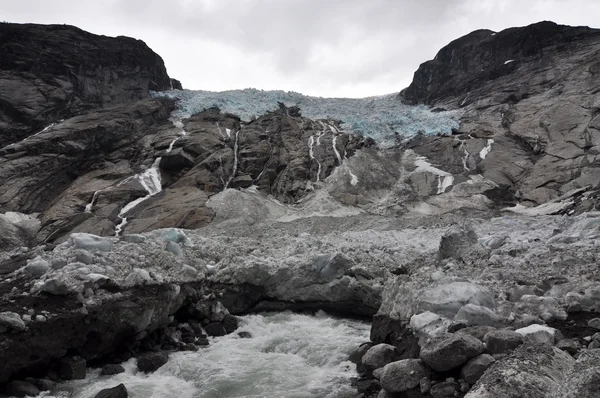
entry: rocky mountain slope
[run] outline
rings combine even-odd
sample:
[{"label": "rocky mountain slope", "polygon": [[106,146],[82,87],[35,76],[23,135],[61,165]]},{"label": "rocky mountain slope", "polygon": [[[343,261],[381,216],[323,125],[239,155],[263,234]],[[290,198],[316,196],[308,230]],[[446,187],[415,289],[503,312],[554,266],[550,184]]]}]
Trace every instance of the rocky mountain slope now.
[{"label": "rocky mountain slope", "polygon": [[[194,350],[208,342],[206,335],[217,336],[236,330],[236,315],[263,310],[325,310],[347,316],[372,318],[371,340],[353,355],[359,371],[358,387],[363,396],[502,397],[513,393],[531,397],[592,396],[599,371],[593,361],[600,345],[600,282],[598,278],[600,215],[595,211],[598,185],[598,53],[600,37],[596,29],[565,27],[546,22],[501,32],[477,31],[451,43],[417,71],[413,84],[399,95],[401,100],[452,111],[434,114],[421,106],[403,120],[397,104],[369,101],[340,103],[345,109],[336,117],[334,105],[323,117],[308,118],[289,95],[251,92],[256,102],[250,111],[239,99],[177,90],[148,94],[148,90],[170,90],[170,81],[159,57],[138,40],[101,38],[72,28],[11,25],[16,32],[31,29],[35,47],[58,52],[65,34],[88,38],[80,45],[91,53],[66,53],[54,69],[20,71],[18,65],[7,66],[1,85],[61,82],[74,56],[81,65],[94,65],[95,48],[113,54],[126,45],[134,46],[141,65],[115,60],[71,76],[72,102],[35,101],[38,94],[10,96],[2,117],[9,123],[0,152],[0,296],[0,353],[7,365],[0,369],[0,382],[18,379],[6,388],[47,386],[47,378],[64,381],[87,366],[111,365],[152,350]],[[357,104],[382,113],[390,130],[398,135],[394,145],[381,145],[374,134],[361,135],[360,125],[378,126],[370,120],[362,125],[350,108]],[[40,112],[14,120],[24,100],[39,103]],[[402,136],[402,123],[427,117],[427,131],[409,125],[410,137]],[[25,37],[16,35],[1,48],[25,46]],[[312,108],[320,104],[307,96],[298,101]],[[141,356],[136,365],[142,369],[147,358]]]},{"label": "rocky mountain slope", "polygon": [[[600,112],[600,71],[599,56],[600,30],[595,29],[563,26],[547,21],[525,27],[509,29],[496,33],[485,30],[476,31],[451,43],[440,51],[433,60],[423,63],[415,74],[413,83],[398,96],[401,100],[411,103],[425,103],[440,108],[464,110],[460,129],[451,137],[427,138],[414,144],[415,151],[426,156],[436,155],[443,169],[454,173],[480,174],[506,191],[504,199],[531,205],[538,205],[561,197],[579,188],[597,187],[599,183],[598,155]],[[595,201],[590,201],[581,208],[586,211],[595,206]]]}]

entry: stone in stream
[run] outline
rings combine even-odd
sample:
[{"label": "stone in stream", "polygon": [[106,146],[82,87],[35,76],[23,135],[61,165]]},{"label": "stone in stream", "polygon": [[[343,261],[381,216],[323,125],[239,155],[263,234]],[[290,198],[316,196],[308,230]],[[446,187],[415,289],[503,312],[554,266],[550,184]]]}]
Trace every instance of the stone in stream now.
[{"label": "stone in stream", "polygon": [[225,328],[222,323],[218,322],[213,322],[204,326],[207,335],[213,337],[225,336],[227,333]]},{"label": "stone in stream", "polygon": [[367,374],[371,374],[376,369],[384,367],[384,366],[399,359],[399,355],[396,349],[393,345],[382,343],[372,347],[363,355],[360,366]]},{"label": "stone in stream", "polygon": [[109,389],[104,389],[94,396],[94,398],[127,398],[128,396],[128,392],[126,388],[123,384],[121,384]]},{"label": "stone in stream", "polygon": [[66,380],[70,380],[83,379],[86,377],[87,367],[86,360],[80,357],[75,356],[73,357],[67,357],[62,359],[58,361],[58,375],[61,379]]},{"label": "stone in stream", "polygon": [[146,373],[150,373],[155,371],[161,367],[168,362],[168,354],[165,352],[150,352],[140,355],[137,359],[137,365],[139,370]]},{"label": "stone in stream", "polygon": [[33,384],[26,381],[15,380],[6,384],[4,388],[5,393],[9,396],[20,397],[24,397],[28,396],[33,397],[40,395],[40,389]]},{"label": "stone in stream", "polygon": [[100,374],[102,376],[116,375],[125,372],[125,370],[122,365],[116,364],[107,364],[102,367]]}]

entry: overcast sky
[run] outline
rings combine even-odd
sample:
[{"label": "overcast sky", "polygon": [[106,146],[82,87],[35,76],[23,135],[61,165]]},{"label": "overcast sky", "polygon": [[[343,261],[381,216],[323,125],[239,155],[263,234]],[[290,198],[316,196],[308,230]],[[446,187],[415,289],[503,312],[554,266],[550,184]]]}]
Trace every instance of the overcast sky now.
[{"label": "overcast sky", "polygon": [[419,64],[433,57],[440,48],[452,40],[476,29],[485,28],[495,31],[545,20],[566,24],[600,27],[600,0],[276,0],[0,0],[0,21],[71,24],[94,33],[112,36],[124,35],[142,39],[164,59],[169,75],[182,81],[185,88],[221,91],[238,88],[281,89],[321,96],[360,97],[396,92],[407,86]]}]

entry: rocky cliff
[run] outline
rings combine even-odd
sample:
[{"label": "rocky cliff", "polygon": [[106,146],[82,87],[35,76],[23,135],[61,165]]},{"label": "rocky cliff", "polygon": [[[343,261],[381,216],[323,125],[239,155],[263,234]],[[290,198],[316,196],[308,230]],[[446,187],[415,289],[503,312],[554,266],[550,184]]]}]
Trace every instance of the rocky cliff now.
[{"label": "rocky cliff", "polygon": [[39,131],[51,123],[95,109],[114,104],[149,98],[149,90],[165,90],[172,87],[162,59],[142,41],[122,36],[115,38],[95,35],[70,25],[45,25],[2,23],[0,27],[0,132],[0,148]]},{"label": "rocky cliff", "polygon": [[[498,185],[506,193],[498,200],[510,200],[528,205],[538,205],[558,198],[580,188],[593,189],[600,184],[599,154],[600,136],[600,101],[600,30],[583,27],[562,26],[551,22],[542,22],[522,28],[512,28],[496,33],[485,30],[476,31],[452,42],[441,50],[433,60],[423,63],[416,72],[412,84],[400,93],[399,98],[409,103],[423,103],[441,108],[462,109],[461,126],[452,137],[425,138],[411,145],[419,154],[436,157],[444,170],[465,175],[479,174]],[[581,209],[593,209],[595,201],[585,199]]]}]

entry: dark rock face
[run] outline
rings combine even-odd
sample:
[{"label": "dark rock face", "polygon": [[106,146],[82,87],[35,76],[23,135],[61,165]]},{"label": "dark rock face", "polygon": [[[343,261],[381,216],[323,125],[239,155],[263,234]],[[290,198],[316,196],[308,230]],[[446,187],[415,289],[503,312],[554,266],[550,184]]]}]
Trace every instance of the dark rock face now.
[{"label": "dark rock face", "polygon": [[[434,59],[423,63],[415,73],[413,81],[409,87],[401,93],[400,97],[407,102],[414,103],[436,104],[457,98],[486,85],[493,80],[512,73],[522,63],[546,63],[545,56],[561,51],[569,52],[577,49],[585,39],[599,40],[600,30],[583,27],[574,27],[559,25],[552,22],[541,22],[522,28],[510,28],[498,33],[484,29],[475,31],[452,42],[440,50]],[[509,60],[514,62],[505,63]]]},{"label": "dark rock face", "polygon": [[24,397],[28,396],[32,397],[36,396],[40,394],[40,390],[33,384],[25,381],[20,381],[16,380],[8,383],[7,384],[4,389],[5,393],[10,396],[19,397]]},{"label": "dark rock face", "polygon": [[167,74],[162,59],[140,40],[121,36],[114,38],[92,34],[75,27],[66,25],[45,25],[2,23],[0,27],[0,106],[0,147],[19,140],[42,129],[50,123],[107,105],[149,98],[149,90],[168,90],[171,86],[171,80]]},{"label": "dark rock face", "polygon": [[[600,30],[578,27],[561,26],[550,22],[542,22],[527,27],[507,29],[496,34],[485,30],[476,31],[451,43],[440,51],[434,60],[424,63],[415,74],[413,84],[399,95],[402,100],[412,103],[424,103],[448,109],[462,108],[461,126],[453,137],[422,137],[408,145],[418,153],[436,160],[443,170],[465,176],[480,174],[499,186],[487,194],[492,201],[502,206],[519,201],[527,205],[536,205],[567,195],[579,188],[600,186],[599,164],[596,158],[600,148],[600,108],[596,95],[600,89]],[[584,206],[594,206],[586,197],[581,200]],[[486,146],[491,150],[481,152]]]}]

